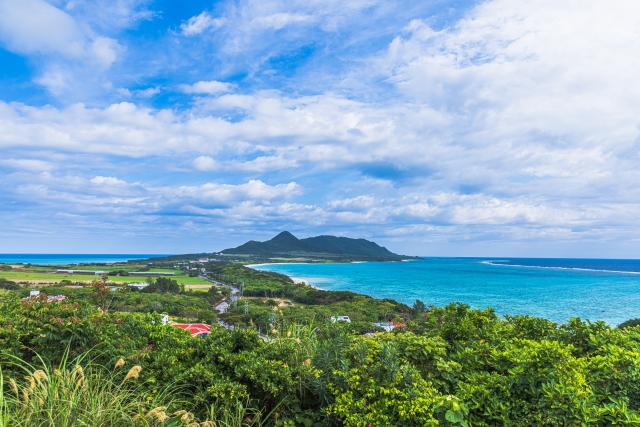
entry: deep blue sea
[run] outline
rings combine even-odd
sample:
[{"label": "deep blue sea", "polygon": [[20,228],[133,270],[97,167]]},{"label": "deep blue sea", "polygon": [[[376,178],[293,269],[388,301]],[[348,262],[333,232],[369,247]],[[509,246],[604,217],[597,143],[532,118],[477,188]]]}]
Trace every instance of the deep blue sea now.
[{"label": "deep blue sea", "polygon": [[59,265],[89,263],[107,263],[122,262],[130,260],[143,259],[147,259],[152,257],[167,256],[162,254],[0,254],[0,262],[11,264],[27,263],[45,265]]},{"label": "deep blue sea", "polygon": [[631,318],[640,317],[640,260],[555,259],[467,258],[427,258],[419,260],[403,262],[334,264],[274,264],[253,266],[257,269],[272,271],[307,280],[311,285],[328,290],[347,290],[380,298],[389,298],[412,305],[418,298],[428,305],[442,306],[452,302],[464,302],[475,308],[493,307],[499,315],[530,315],[543,317],[556,322],[566,322],[571,316],[592,320],[603,320],[614,326]]}]

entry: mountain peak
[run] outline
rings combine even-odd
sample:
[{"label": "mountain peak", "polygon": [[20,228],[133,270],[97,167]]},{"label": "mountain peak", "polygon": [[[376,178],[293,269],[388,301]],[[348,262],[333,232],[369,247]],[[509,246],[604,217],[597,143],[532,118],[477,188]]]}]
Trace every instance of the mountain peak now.
[{"label": "mountain peak", "polygon": [[283,231],[268,241],[271,242],[278,243],[280,244],[293,242],[297,242],[300,240],[291,233],[287,231]]},{"label": "mountain peak", "polygon": [[224,250],[224,254],[242,254],[279,257],[308,257],[326,259],[354,259],[381,260],[396,260],[407,258],[393,253],[373,242],[363,239],[356,239],[323,235],[321,236],[299,239],[288,231],[283,231],[271,239],[264,242],[250,241],[238,247]]}]

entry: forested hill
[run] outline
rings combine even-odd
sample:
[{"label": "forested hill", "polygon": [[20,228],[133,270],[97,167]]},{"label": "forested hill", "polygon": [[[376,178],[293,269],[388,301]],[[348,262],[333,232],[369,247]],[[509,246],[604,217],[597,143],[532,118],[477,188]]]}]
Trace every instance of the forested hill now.
[{"label": "forested hill", "polygon": [[399,260],[413,258],[396,254],[373,242],[365,239],[356,239],[324,235],[309,238],[299,239],[285,230],[270,240],[264,242],[250,241],[236,248],[226,249],[221,253],[228,254],[258,255],[268,257],[294,257],[301,256],[319,258],[338,259],[343,258],[356,259]]}]

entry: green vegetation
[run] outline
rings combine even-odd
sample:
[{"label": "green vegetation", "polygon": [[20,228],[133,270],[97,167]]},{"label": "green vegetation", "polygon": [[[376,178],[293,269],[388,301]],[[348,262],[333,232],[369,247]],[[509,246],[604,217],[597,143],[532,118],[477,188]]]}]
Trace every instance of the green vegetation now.
[{"label": "green vegetation", "polygon": [[[185,291],[174,278],[156,277],[144,291],[111,283],[111,276],[84,286],[46,286],[45,293],[67,295],[63,302],[47,302],[46,295],[28,299],[29,288],[4,280],[5,291],[0,291],[0,426],[120,426],[370,426],[579,426],[640,425],[640,327],[636,319],[613,328],[601,322],[592,323],[573,318],[562,326],[543,319],[524,316],[500,318],[490,309],[476,311],[460,303],[437,309],[418,301],[411,307],[389,300],[378,300],[349,292],[325,292],[292,281],[289,277],[229,263],[211,262],[204,266],[214,284],[201,292]],[[240,327],[229,331],[216,324],[212,307],[230,295],[229,286],[241,289],[246,297],[219,318]],[[192,338],[187,331],[162,324],[159,312],[181,322],[205,322],[214,325],[206,339]],[[389,333],[377,333],[372,322],[395,321],[405,325]],[[351,323],[328,321],[332,315],[349,315]]]},{"label": "green vegetation", "polygon": [[[54,283],[67,280],[73,283],[78,282],[84,282],[88,283],[95,279],[97,276],[80,274],[66,274],[48,273],[41,271],[32,271],[31,269],[27,271],[22,270],[0,271],[0,279],[3,279],[18,282],[23,282],[36,281],[41,282]],[[144,282],[147,277],[141,276],[115,276],[109,275],[109,281],[117,283],[129,283]],[[197,277],[190,277],[186,275],[179,276],[178,275],[170,277],[180,284],[208,284],[208,282]]]},{"label": "green vegetation", "polygon": [[635,319],[631,319],[624,322],[617,327],[621,329],[635,327],[639,325],[640,325],[640,319],[638,318],[633,318]]},{"label": "green vegetation", "polygon": [[265,242],[250,241],[236,248],[225,249],[222,253],[226,255],[250,255],[265,258],[296,258],[303,257],[312,260],[331,260],[345,262],[361,260],[376,261],[394,261],[413,258],[393,253],[373,242],[363,239],[355,239],[331,236],[321,236],[299,239],[289,232],[285,231]]},{"label": "green vegetation", "polygon": [[415,313],[405,332],[366,336],[353,333],[350,325],[319,320],[300,326],[279,312],[264,342],[252,328],[227,331],[215,325],[206,339],[192,338],[186,331],[162,325],[158,315],[101,311],[85,301],[47,303],[43,298],[22,302],[14,291],[0,294],[0,364],[3,384],[0,399],[0,425],[194,425],[266,425],[289,426],[577,426],[639,425],[640,417],[640,328],[614,329],[602,323],[590,323],[574,319],[563,325],[525,316],[501,320],[490,310],[473,310],[459,303]]},{"label": "green vegetation", "polygon": [[280,300],[278,310],[292,321],[304,323],[317,319],[327,319],[334,315],[348,315],[352,319],[351,327],[360,333],[375,332],[373,322],[397,320],[403,322],[411,317],[411,309],[407,306],[392,300],[380,300],[350,292],[317,290],[307,285],[300,283],[296,284],[290,277],[281,274],[256,270],[238,264],[226,263],[208,263],[207,269],[214,280],[239,287],[244,283],[244,296],[250,298],[247,302],[248,313],[245,313],[245,301],[241,301],[227,313],[219,316],[227,322],[244,326],[252,324],[263,330],[267,329],[274,312],[272,302],[276,299]]}]

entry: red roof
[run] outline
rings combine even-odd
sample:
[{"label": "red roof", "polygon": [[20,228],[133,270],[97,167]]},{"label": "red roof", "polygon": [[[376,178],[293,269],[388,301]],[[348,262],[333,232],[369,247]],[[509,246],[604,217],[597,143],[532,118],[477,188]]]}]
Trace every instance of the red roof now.
[{"label": "red roof", "polygon": [[397,328],[401,328],[406,326],[407,325],[394,321],[389,322],[395,327]]},{"label": "red roof", "polygon": [[189,331],[193,337],[195,337],[207,332],[211,329],[211,325],[201,323],[193,324],[180,324],[176,323],[171,325]]}]

